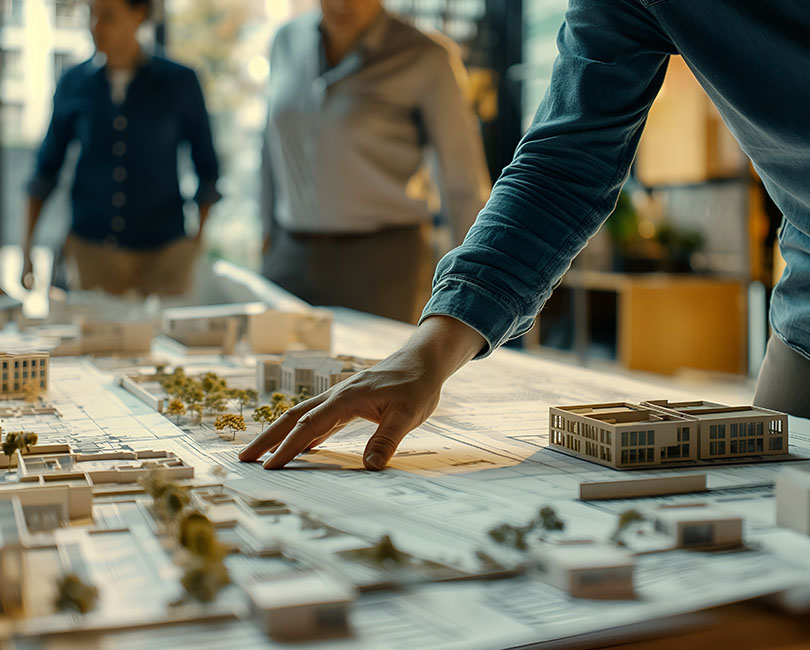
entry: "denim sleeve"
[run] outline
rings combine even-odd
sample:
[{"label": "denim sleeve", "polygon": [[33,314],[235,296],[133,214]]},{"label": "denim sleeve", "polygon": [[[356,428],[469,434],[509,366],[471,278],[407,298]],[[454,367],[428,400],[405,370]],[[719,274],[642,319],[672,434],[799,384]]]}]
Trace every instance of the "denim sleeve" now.
[{"label": "denim sleeve", "polygon": [[199,205],[215,203],[222,196],[215,187],[219,174],[218,158],[214,149],[208,113],[206,109],[202,90],[195,74],[189,70],[184,88],[183,101],[185,105],[184,118],[184,138],[190,143],[191,155],[199,181],[198,189],[195,195],[195,200]]},{"label": "denim sleeve", "polygon": [[448,314],[482,333],[488,344],[478,356],[483,357],[508,340],[526,332],[573,259],[612,211],[633,159],[648,110],[662,83],[672,45],[652,18],[635,0],[571,0],[557,40],[559,54],[554,66],[551,83],[533,121],[464,242],[440,261],[433,283],[433,293],[421,317]]},{"label": "denim sleeve", "polygon": [[53,108],[52,117],[45,137],[38,152],[34,171],[27,184],[27,193],[31,197],[43,200],[47,199],[57,185],[59,172],[63,164],[68,146],[74,138],[74,125],[72,111],[70,106],[71,100],[65,77],[63,77],[57,85],[53,100]]}]

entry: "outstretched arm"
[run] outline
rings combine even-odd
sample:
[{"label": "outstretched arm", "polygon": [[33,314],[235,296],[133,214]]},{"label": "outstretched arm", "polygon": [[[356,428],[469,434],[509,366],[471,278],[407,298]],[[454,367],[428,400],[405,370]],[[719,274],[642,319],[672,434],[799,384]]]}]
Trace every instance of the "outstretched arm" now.
[{"label": "outstretched arm", "polygon": [[268,451],[274,452],[264,467],[279,468],[308,448],[318,444],[359,416],[380,425],[366,447],[364,462],[369,469],[380,469],[389,461],[401,439],[435,410],[445,380],[471,358],[484,356],[509,339],[525,332],[576,254],[612,211],[633,159],[649,107],[660,88],[672,46],[650,14],[635,0],[572,0],[558,39],[559,52],[549,90],[513,160],[493,189],[492,196],[462,244],[443,259],[438,268],[432,296],[424,312],[422,324],[402,348],[375,367],[292,409],[251,443],[240,455],[241,460],[255,460]]}]

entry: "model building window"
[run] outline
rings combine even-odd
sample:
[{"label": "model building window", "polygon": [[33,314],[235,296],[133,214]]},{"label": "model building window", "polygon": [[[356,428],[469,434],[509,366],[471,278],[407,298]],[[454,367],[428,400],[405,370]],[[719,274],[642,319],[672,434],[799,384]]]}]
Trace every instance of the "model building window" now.
[{"label": "model building window", "polygon": [[773,434],[782,433],[782,425],[781,420],[771,420],[769,424],[769,432]]},{"label": "model building window", "polygon": [[709,447],[709,451],[710,455],[716,455],[717,451],[717,443],[715,442],[711,442]]},{"label": "model building window", "polygon": [[[681,448],[682,448],[682,453],[683,457],[688,457],[690,453],[690,445],[688,444],[683,444]],[[720,444],[725,444],[723,443],[722,443]]]},{"label": "model building window", "polygon": [[737,441],[731,441],[730,444],[730,450],[731,454],[735,454],[738,453],[737,450],[738,446],[737,445]]},{"label": "model building window", "polygon": [[628,436],[627,432],[621,432],[621,446],[624,447],[628,446]]},{"label": "model building window", "polygon": [[645,431],[642,431],[638,432],[638,445],[643,446],[647,444],[646,441],[646,433]]},{"label": "model building window", "polygon": [[718,425],[718,437],[721,438],[725,438],[726,431],[725,428],[725,424],[722,424]]},{"label": "model building window", "polygon": [[656,451],[652,448],[648,448],[647,451],[647,461],[649,462],[653,462],[654,460],[654,451]]},{"label": "model building window", "polygon": [[738,425],[735,423],[730,425],[730,437],[737,437],[737,433]]},{"label": "model building window", "polygon": [[755,443],[754,439],[749,439],[747,442],[747,451],[750,452],[754,452],[755,450]]},{"label": "model building window", "polygon": [[715,425],[711,425],[710,428],[710,439],[716,439],[717,437],[717,426]]},{"label": "model building window", "polygon": [[699,525],[685,526],[683,529],[683,546],[700,546],[712,544],[714,537],[712,524],[701,524]]},{"label": "model building window", "polygon": [[726,451],[726,445],[725,441],[722,441],[718,443],[718,453],[721,455],[725,455]]},{"label": "model building window", "polygon": [[778,450],[782,450],[783,445],[782,444],[782,438],[770,438],[769,441],[769,450],[774,451]]},{"label": "model building window", "polygon": [[679,445],[676,445],[667,447],[667,458],[680,458],[680,454],[681,450]]}]

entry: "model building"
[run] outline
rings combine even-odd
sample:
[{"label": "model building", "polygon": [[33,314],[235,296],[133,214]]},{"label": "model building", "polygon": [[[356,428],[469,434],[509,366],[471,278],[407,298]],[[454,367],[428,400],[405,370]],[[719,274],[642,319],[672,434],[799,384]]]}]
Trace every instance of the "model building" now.
[{"label": "model building", "polygon": [[788,419],[785,414],[755,406],[731,406],[705,401],[675,402],[656,400],[637,404],[624,402],[556,407],[550,408],[549,447],[586,460],[618,469],[627,469],[655,466],[692,465],[725,460],[755,460],[788,456]]},{"label": "model building", "polygon": [[634,597],[633,575],[635,562],[630,554],[607,544],[576,541],[544,544],[535,551],[534,558],[536,567],[545,581],[561,589],[573,597],[597,599],[629,599]]},{"label": "model building", "polygon": [[2,371],[2,381],[0,385],[0,398],[7,399],[23,398],[32,393],[37,393],[47,390],[49,373],[49,352],[37,350],[20,350],[20,351],[0,353],[0,367]]},{"label": "model building", "polygon": [[680,506],[664,506],[654,512],[655,530],[668,538],[673,548],[698,549],[730,548],[739,546],[743,543],[742,530],[742,519],[719,508],[711,505],[691,504]]},{"label": "model building", "polygon": [[327,311],[311,309],[291,312],[274,310],[259,302],[233,304],[180,307],[163,310],[163,333],[185,346],[188,351],[198,348],[209,350],[214,347],[218,353],[232,354],[237,341],[244,339],[249,349],[256,354],[279,354],[294,350],[320,350],[328,352],[331,346],[331,331],[332,317]]},{"label": "model building", "polygon": [[321,393],[353,375],[374,365],[377,361],[344,355],[331,357],[321,352],[295,352],[282,357],[277,355],[261,357],[257,360],[257,387],[260,392],[269,393],[279,391],[292,395],[304,393],[313,396]]},{"label": "model building", "polygon": [[810,469],[805,464],[800,466],[786,467],[778,476],[775,482],[776,492],[776,520],[778,525],[789,528],[810,536]]}]

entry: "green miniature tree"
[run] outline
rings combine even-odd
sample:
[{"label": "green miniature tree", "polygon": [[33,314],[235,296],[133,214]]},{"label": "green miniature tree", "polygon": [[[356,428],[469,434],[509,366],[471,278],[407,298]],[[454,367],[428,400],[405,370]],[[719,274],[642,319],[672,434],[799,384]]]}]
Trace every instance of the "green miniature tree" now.
[{"label": "green miniature tree", "polygon": [[235,440],[236,434],[239,431],[246,431],[246,425],[243,416],[234,414],[226,414],[220,416],[216,419],[215,426],[217,431],[229,430],[232,434],[232,440]]},{"label": "green miniature tree", "polygon": [[611,537],[611,541],[620,546],[626,546],[623,538],[626,533],[633,525],[646,521],[646,519],[642,513],[635,509],[631,509],[621,513],[618,519],[616,528]]},{"label": "green miniature tree", "polygon": [[79,577],[74,574],[66,574],[57,583],[56,595],[54,603],[55,608],[59,611],[73,611],[83,615],[93,610],[97,604],[98,596],[98,588],[85,582]]},{"label": "green miniature tree", "polygon": [[166,414],[176,416],[176,421],[179,425],[180,417],[186,414],[186,407],[184,403],[178,398],[174,398],[170,400],[167,409]]},{"label": "green miniature tree", "polygon": [[489,530],[488,533],[489,537],[497,543],[514,549],[522,552],[528,549],[526,538],[530,528],[526,527],[519,527],[504,523]]},{"label": "green miniature tree", "polygon": [[178,365],[170,375],[165,375],[160,379],[160,383],[163,389],[171,396],[180,396],[189,380],[183,367],[179,366]]}]

